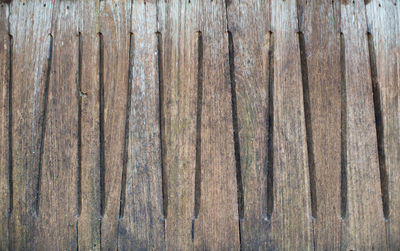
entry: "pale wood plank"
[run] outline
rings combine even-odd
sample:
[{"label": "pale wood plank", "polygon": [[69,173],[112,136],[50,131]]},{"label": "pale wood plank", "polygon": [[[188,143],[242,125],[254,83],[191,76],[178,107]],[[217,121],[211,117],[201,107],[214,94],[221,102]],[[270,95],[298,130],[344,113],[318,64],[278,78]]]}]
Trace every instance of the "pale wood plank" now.
[{"label": "pale wood plank", "polygon": [[398,184],[400,175],[400,152],[399,101],[398,97],[399,93],[398,76],[399,71],[398,54],[399,49],[398,38],[398,11],[395,5],[397,1],[379,1],[373,0],[366,5],[366,9],[368,25],[368,29],[370,33],[369,40],[369,48],[375,105],[375,114],[377,127],[379,156],[382,194],[383,198],[384,215],[387,220],[387,231],[388,248],[394,250],[400,246],[400,188]]},{"label": "pale wood plank", "polygon": [[229,76],[228,40],[225,3],[221,1],[206,2],[202,1],[191,1],[191,4],[196,4],[199,25],[199,29],[202,33],[202,81],[201,136],[200,156],[201,161],[200,168],[201,195],[199,199],[199,211],[198,216],[194,223],[194,241],[195,249],[206,250],[225,250],[230,249],[239,250],[240,246],[236,175],[235,164],[233,131],[231,86]]},{"label": "pale wood plank", "polygon": [[164,235],[164,218],[163,214],[161,148],[160,130],[159,97],[158,55],[157,20],[157,8],[156,1],[138,1],[133,1],[132,12],[132,24],[131,57],[132,64],[130,69],[131,75],[129,80],[131,93],[128,109],[129,114],[128,129],[126,183],[124,213],[120,223],[118,250],[165,250]]},{"label": "pale wood plank", "polygon": [[303,64],[303,83],[307,125],[309,157],[311,175],[310,179],[314,179],[313,203],[312,207],[314,220],[314,242],[316,250],[336,250],[340,248],[341,232],[341,198],[340,194],[341,162],[341,95],[340,40],[339,30],[340,26],[340,4],[337,0],[333,5],[330,1],[317,2],[313,1],[299,1],[298,6],[298,17],[300,28],[304,35],[304,44],[302,60],[306,60]]},{"label": "pale wood plank", "polygon": [[347,180],[347,208],[342,230],[342,249],[351,250],[386,249],[385,224],[383,216],[377,148],[377,142],[374,113],[373,99],[367,40],[367,27],[364,1],[358,0],[341,4],[341,14],[342,44],[344,60],[344,81],[342,90],[344,97],[342,101],[346,107],[346,134],[344,142],[345,152]]},{"label": "pale wood plank", "polygon": [[270,248],[281,250],[309,250],[313,249],[313,240],[309,172],[306,139],[306,132],[304,116],[302,78],[301,72],[299,40],[297,32],[298,28],[295,0],[272,1],[272,30],[274,34],[274,63],[273,94],[273,175],[274,182],[273,187],[273,211],[271,217],[271,237]]},{"label": "pale wood plank", "polygon": [[10,60],[11,54],[10,52],[11,40],[9,36],[9,5],[4,3],[0,3],[0,227],[0,249],[8,250],[9,240],[8,222],[10,206],[10,187],[9,180],[10,174],[9,170],[10,150],[9,142],[10,137],[9,132],[9,126],[10,118],[9,107],[10,67]]},{"label": "pale wood plank", "polygon": [[272,59],[271,49],[273,45],[273,36],[268,30],[270,26],[270,4],[266,1],[253,0],[249,1],[235,1],[227,1],[228,28],[232,35],[231,59],[233,78],[237,103],[237,113],[239,129],[240,163],[243,186],[243,209],[240,209],[241,225],[241,242],[243,250],[265,250],[270,232],[270,224],[266,220],[268,216],[268,184],[268,166],[270,161],[269,156],[268,141],[270,137],[269,132],[269,106],[269,87],[270,71],[269,64]]},{"label": "pale wood plank", "polygon": [[10,250],[29,250],[33,248],[33,228],[37,205],[40,158],[43,141],[43,122],[46,82],[48,78],[48,66],[49,56],[52,9],[52,1],[41,1],[37,0],[29,1],[16,0],[11,2],[10,9],[10,32],[13,37],[12,75],[13,79],[11,98],[12,98],[12,146],[13,152],[12,161],[13,175],[12,179],[13,187],[13,210],[10,221]]},{"label": "pale wood plank", "polygon": [[102,124],[101,141],[101,161],[102,177],[101,181],[102,185],[102,211],[103,217],[101,227],[101,245],[103,250],[117,250],[118,226],[120,210],[121,188],[122,175],[124,163],[124,146],[128,81],[129,53],[129,48],[131,21],[131,1],[104,0],[106,1],[100,1],[100,31],[102,34],[102,56],[103,65],[101,69],[103,95],[101,107],[102,112],[100,122]]},{"label": "pale wood plank", "polygon": [[192,220],[194,216],[195,200],[194,192],[195,184],[196,154],[196,140],[197,136],[196,129],[197,123],[198,77],[199,45],[199,39],[200,33],[196,33],[195,5],[186,1],[175,0],[170,2],[158,1],[160,28],[162,39],[162,105],[162,109],[163,161],[164,176],[166,189],[165,194],[165,238],[167,250],[193,250],[192,233]]},{"label": "pale wood plank", "polygon": [[80,250],[100,250],[101,197],[100,178],[100,119],[99,114],[100,110],[99,90],[100,92],[99,71],[99,62],[100,58],[99,41],[99,0],[94,1],[81,1],[79,5],[79,17],[80,43],[79,47],[80,53],[78,90],[80,110],[80,122],[80,133],[77,134],[80,139],[80,149],[78,158],[79,162],[80,170],[80,195],[78,207],[79,220],[78,225],[78,246]]}]

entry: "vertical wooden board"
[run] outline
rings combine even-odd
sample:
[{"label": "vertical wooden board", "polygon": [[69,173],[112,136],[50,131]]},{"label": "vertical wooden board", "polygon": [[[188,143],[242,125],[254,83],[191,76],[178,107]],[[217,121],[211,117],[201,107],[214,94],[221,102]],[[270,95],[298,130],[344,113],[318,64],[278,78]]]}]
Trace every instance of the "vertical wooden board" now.
[{"label": "vertical wooden board", "polygon": [[196,138],[198,87],[198,50],[201,46],[200,33],[196,33],[195,12],[195,5],[186,1],[173,0],[168,2],[158,1],[160,28],[162,40],[162,48],[161,52],[162,65],[160,81],[162,132],[163,137],[162,146],[163,152],[164,186],[165,232],[166,250],[193,250],[192,233],[192,219],[194,215],[194,199],[196,156]]},{"label": "vertical wooden board", "polygon": [[78,142],[78,91],[77,87],[78,73],[78,48],[79,44],[77,16],[78,6],[77,2],[60,1],[54,4],[54,15],[52,21],[52,47],[50,57],[50,72],[48,88],[47,106],[44,116],[45,127],[44,132],[38,204],[38,216],[35,222],[35,249],[40,250],[52,249],[63,250],[77,250],[77,200]]},{"label": "vertical wooden board", "polygon": [[341,119],[341,95],[340,40],[339,30],[340,20],[340,3],[336,1],[333,5],[330,1],[319,2],[309,1],[298,1],[298,18],[301,31],[300,40],[303,80],[304,105],[306,118],[306,127],[308,143],[311,187],[312,197],[312,211],[314,219],[314,242],[316,250],[335,250],[340,248],[341,232],[341,203],[340,189],[341,167]]},{"label": "vertical wooden board", "polygon": [[100,250],[101,197],[100,180],[100,125],[99,120],[100,104],[99,95],[100,91],[99,76],[99,64],[100,60],[99,39],[99,0],[95,1],[81,1],[79,6],[80,34],[80,39],[78,60],[79,64],[78,75],[78,95],[79,100],[78,121],[80,127],[78,130],[79,143],[78,158],[79,163],[78,184],[78,212],[79,216],[78,231],[78,245],[80,250]]},{"label": "vertical wooden board", "polygon": [[312,217],[311,212],[309,171],[306,141],[306,132],[304,116],[302,80],[300,58],[299,38],[296,32],[298,28],[296,12],[296,0],[291,0],[285,1],[272,1],[272,29],[274,33],[274,72],[272,93],[273,99],[273,195],[273,209],[271,217],[271,237],[270,248],[280,250],[291,249],[309,250],[313,249]]},{"label": "vertical wooden board", "polygon": [[13,155],[12,159],[13,209],[10,221],[10,249],[17,250],[28,250],[33,248],[33,227],[37,204],[40,158],[43,142],[43,121],[46,96],[46,85],[48,77],[48,64],[51,46],[51,31],[52,1],[41,1],[37,0],[29,1],[16,0],[10,3],[10,32],[13,37],[12,72],[13,80],[11,96],[12,102],[11,116],[13,121],[11,131]]},{"label": "vertical wooden board", "polygon": [[106,1],[100,1],[100,15],[101,49],[100,82],[102,91],[100,119],[101,129],[100,128],[101,160],[102,208],[103,217],[101,227],[101,245],[103,250],[117,250],[118,226],[120,209],[121,185],[124,162],[124,151],[127,96],[128,86],[129,47],[131,20],[131,1],[104,0]]},{"label": "vertical wooden board", "polygon": [[368,40],[372,78],[373,90],[378,141],[378,149],[382,191],[384,215],[387,219],[388,231],[387,233],[389,249],[395,249],[400,247],[400,189],[398,182],[400,175],[400,152],[399,101],[398,97],[399,93],[398,76],[399,69],[397,54],[399,45],[397,43],[398,36],[397,32],[399,21],[396,5],[396,1],[379,1],[373,0],[366,5],[369,35]]},{"label": "vertical wooden board", "polygon": [[138,1],[133,2],[132,11],[132,37],[131,42],[130,89],[131,93],[129,105],[128,138],[125,196],[123,213],[120,224],[118,250],[165,250],[164,235],[164,219],[163,212],[161,150],[160,129],[158,58],[157,17],[157,10],[156,1]]},{"label": "vertical wooden board", "polygon": [[246,250],[264,250],[267,244],[270,226],[266,220],[267,216],[268,193],[267,188],[268,164],[270,160],[268,155],[269,123],[269,94],[268,90],[269,84],[269,63],[272,56],[268,54],[272,43],[273,35],[268,31],[270,24],[270,5],[265,1],[254,0],[250,1],[227,1],[228,30],[232,33],[231,46],[231,76],[236,99],[236,107],[233,112],[237,109],[237,118],[239,141],[235,143],[240,147],[240,164],[243,187],[243,202],[239,201],[239,217],[241,217],[241,240],[242,248]]},{"label": "vertical wooden board", "polygon": [[198,17],[200,30],[202,34],[202,59],[201,63],[202,92],[201,115],[200,173],[200,183],[199,214],[194,223],[194,241],[195,249],[206,250],[224,250],[228,249],[239,250],[240,246],[236,175],[235,164],[232,110],[231,87],[229,79],[228,35],[226,31],[226,10],[224,1],[192,1],[193,4],[197,4],[199,12]]},{"label": "vertical wooden board", "polygon": [[10,149],[9,144],[9,125],[10,119],[9,108],[10,66],[10,60],[11,52],[10,47],[12,42],[9,36],[9,24],[8,20],[9,14],[9,5],[4,3],[0,3],[0,202],[0,227],[0,250],[8,250],[9,237],[8,226],[8,221],[10,206],[10,199],[9,166]]},{"label": "vertical wooden board", "polygon": [[365,16],[365,8],[364,1],[357,1],[343,3],[341,7],[341,14],[342,44],[344,60],[342,67],[345,72],[343,87],[344,102],[347,110],[346,115],[345,142],[346,154],[347,192],[347,212],[343,223],[342,238],[342,248],[347,250],[374,249],[386,249],[385,224],[383,216],[377,148],[377,142],[374,113],[373,99],[367,40],[367,26]]}]

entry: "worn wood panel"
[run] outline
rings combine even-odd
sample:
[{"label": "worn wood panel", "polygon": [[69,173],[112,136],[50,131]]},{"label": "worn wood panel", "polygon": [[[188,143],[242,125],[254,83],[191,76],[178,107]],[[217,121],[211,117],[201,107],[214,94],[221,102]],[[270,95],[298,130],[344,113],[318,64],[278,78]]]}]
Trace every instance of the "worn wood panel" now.
[{"label": "worn wood panel", "polygon": [[346,201],[346,213],[342,230],[342,248],[355,250],[364,249],[386,249],[385,226],[382,205],[377,149],[377,142],[374,113],[373,99],[367,40],[367,27],[364,1],[353,1],[341,5],[342,53],[342,74],[344,74],[342,92],[345,109],[345,128],[342,132],[344,152],[344,156],[346,168],[347,192]]},{"label": "worn wood panel", "polygon": [[132,8],[132,29],[130,55],[131,59],[129,89],[130,93],[127,111],[129,115],[127,137],[127,158],[125,190],[123,215],[119,228],[119,235],[118,250],[165,250],[164,233],[164,222],[162,188],[161,143],[160,130],[160,116],[159,91],[160,77],[158,73],[159,59],[157,28],[157,8],[156,1],[134,1]]},{"label": "worn wood panel", "polygon": [[366,6],[369,33],[368,40],[375,110],[375,115],[378,140],[378,148],[384,216],[387,220],[387,239],[389,248],[394,250],[400,246],[400,213],[398,209],[400,208],[400,188],[398,184],[400,173],[400,142],[399,111],[398,58],[398,28],[399,22],[397,9],[395,5],[397,1],[374,1],[369,2]]},{"label": "worn wood panel", "polygon": [[163,150],[164,188],[164,206],[166,219],[165,224],[165,241],[167,250],[193,250],[192,233],[192,222],[195,215],[195,182],[196,156],[196,144],[199,136],[196,129],[198,124],[197,116],[199,75],[198,69],[199,63],[199,48],[201,51],[201,35],[196,29],[195,4],[184,1],[175,0],[170,2],[158,1],[160,29],[162,40],[162,83],[161,90]]},{"label": "worn wood panel", "polygon": [[79,5],[79,39],[78,64],[78,90],[77,94],[79,99],[78,120],[79,125],[78,132],[78,172],[78,213],[79,217],[78,228],[78,245],[80,250],[100,250],[100,242],[101,204],[100,169],[101,165],[100,160],[100,101],[99,96],[100,92],[99,69],[100,58],[99,39],[99,0],[94,1],[81,1]]},{"label": "worn wood panel", "polygon": [[302,64],[304,103],[307,129],[309,162],[312,198],[312,210],[314,221],[314,242],[316,250],[336,250],[340,248],[341,234],[341,198],[340,194],[341,164],[341,95],[340,40],[339,30],[340,26],[340,4],[338,0],[333,4],[328,1],[321,2],[309,1],[298,1],[298,18],[301,32],[300,36]]},{"label": "worn wood panel", "polygon": [[11,116],[13,121],[11,129],[12,145],[13,152],[12,163],[13,174],[12,178],[13,190],[13,210],[10,221],[10,249],[17,250],[23,249],[28,250],[33,248],[34,221],[36,214],[38,191],[39,172],[41,164],[41,156],[43,141],[43,123],[46,95],[46,84],[48,80],[48,64],[51,46],[51,35],[52,1],[21,1],[17,0],[10,3],[10,32],[13,37],[12,71],[13,81],[11,94],[12,102]]},{"label": "worn wood panel", "polygon": [[10,145],[9,147],[10,139],[9,131],[10,119],[9,107],[10,101],[9,95],[10,81],[10,57],[12,42],[9,36],[9,5],[1,3],[0,6],[0,202],[0,225],[2,226],[0,229],[0,249],[8,249],[9,242],[8,221],[10,210],[10,186],[9,179],[10,175],[9,171],[10,163]]},{"label": "worn wood panel", "polygon": [[124,162],[124,146],[128,81],[129,55],[129,47],[131,23],[131,1],[122,1],[106,0],[100,2],[100,29],[101,35],[99,43],[101,43],[100,85],[101,90],[100,99],[100,131],[101,159],[102,211],[103,217],[101,227],[101,243],[102,249],[109,250],[117,250],[118,226],[120,210],[122,175],[125,163]]},{"label": "worn wood panel", "polygon": [[79,46],[77,18],[78,10],[77,2],[60,1],[54,4],[54,15],[52,19],[52,51],[50,55],[50,73],[48,86],[47,107],[44,116],[44,123],[43,150],[38,201],[37,211],[38,215],[35,221],[35,249],[44,250],[50,247],[60,250],[77,250],[77,208],[78,134],[78,91],[77,87],[78,73],[78,50]]},{"label": "worn wood panel", "polygon": [[237,118],[239,142],[235,142],[240,149],[240,168],[243,185],[243,202],[239,201],[239,217],[241,217],[241,245],[244,250],[264,250],[267,246],[270,229],[270,225],[268,221],[268,191],[268,167],[271,160],[269,155],[270,151],[268,145],[270,124],[269,95],[270,65],[272,58],[271,49],[273,45],[273,35],[269,32],[270,20],[270,4],[266,1],[227,1],[228,30],[232,33],[231,44],[231,80],[235,89],[236,104]]},{"label": "worn wood panel", "polygon": [[199,202],[199,212],[194,224],[194,241],[195,249],[210,249],[214,250],[227,249],[237,250],[240,248],[236,177],[233,132],[231,86],[229,75],[228,40],[225,3],[221,1],[204,2],[200,1],[192,1],[192,4],[197,4],[198,11],[199,29],[202,33],[202,49],[201,76],[202,80],[201,89],[202,96],[201,109],[201,131],[200,158],[199,187],[200,191]]},{"label": "worn wood panel", "polygon": [[275,249],[294,249],[309,250],[313,249],[313,240],[309,173],[306,139],[306,134],[303,98],[302,77],[301,73],[299,39],[296,33],[298,29],[296,10],[296,0],[274,1],[272,5],[272,29],[274,33],[274,51],[273,106],[273,204],[273,209],[271,217],[271,235],[270,248]]}]

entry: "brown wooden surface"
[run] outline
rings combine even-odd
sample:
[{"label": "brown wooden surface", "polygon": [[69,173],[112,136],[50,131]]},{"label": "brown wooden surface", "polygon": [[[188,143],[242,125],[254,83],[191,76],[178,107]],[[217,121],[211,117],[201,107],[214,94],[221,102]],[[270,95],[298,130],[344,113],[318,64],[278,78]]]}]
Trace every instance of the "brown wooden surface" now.
[{"label": "brown wooden surface", "polygon": [[237,0],[171,0],[167,1],[121,0],[65,1],[37,0],[2,0],[0,8],[0,250],[398,250],[400,246],[400,162],[399,77],[400,4],[397,0],[379,1]]}]

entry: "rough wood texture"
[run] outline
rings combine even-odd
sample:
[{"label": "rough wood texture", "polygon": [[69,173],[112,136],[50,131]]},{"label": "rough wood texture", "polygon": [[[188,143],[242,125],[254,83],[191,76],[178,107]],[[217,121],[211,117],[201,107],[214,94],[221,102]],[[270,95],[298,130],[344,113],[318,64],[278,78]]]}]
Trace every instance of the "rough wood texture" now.
[{"label": "rough wood texture", "polygon": [[398,47],[399,36],[398,27],[399,23],[398,12],[395,5],[397,1],[377,1],[375,0],[366,5],[369,35],[368,38],[374,100],[375,110],[375,116],[377,127],[379,163],[380,167],[381,183],[384,215],[387,220],[387,238],[389,249],[395,249],[400,247],[400,213],[398,209],[400,206],[400,191],[399,182],[400,172],[399,168],[400,164],[400,153],[399,100],[399,86],[398,82],[399,76],[399,51]]},{"label": "rough wood texture", "polygon": [[131,1],[106,0],[100,2],[100,29],[101,35],[99,38],[101,60],[99,72],[100,82],[100,144],[101,164],[100,162],[102,192],[101,205],[103,217],[101,225],[101,245],[103,250],[116,250],[118,237],[118,224],[120,215],[121,184],[124,165],[124,157],[126,112],[128,83],[129,53],[129,47],[131,23]]},{"label": "rough wood texture", "polygon": [[302,78],[301,72],[299,39],[296,33],[298,29],[295,0],[273,1],[272,6],[272,30],[274,34],[274,72],[272,93],[273,99],[273,178],[273,209],[271,217],[271,241],[269,245],[272,249],[285,250],[291,250],[295,249],[308,250],[313,249],[313,241],[309,171],[306,140],[306,132],[304,116]]},{"label": "rough wood texture", "polygon": [[12,103],[11,117],[13,121],[11,131],[13,153],[12,158],[13,209],[10,221],[10,250],[29,250],[33,248],[34,221],[37,216],[36,212],[39,183],[39,171],[41,167],[41,158],[43,142],[43,123],[46,98],[46,88],[49,74],[48,67],[51,45],[51,35],[52,1],[23,1],[15,0],[10,5],[10,32],[13,37],[12,70],[12,89],[11,93]]},{"label": "rough wood texture", "polygon": [[231,80],[235,89],[236,103],[233,103],[237,118],[238,135],[237,150],[240,150],[240,165],[242,182],[238,179],[239,187],[243,185],[243,198],[239,197],[239,217],[241,217],[241,240],[242,248],[246,250],[264,250],[267,246],[271,226],[267,220],[268,214],[268,191],[268,168],[271,160],[269,155],[270,151],[268,143],[271,136],[269,131],[272,121],[269,117],[270,113],[269,105],[271,100],[269,95],[270,79],[270,65],[272,58],[273,35],[269,32],[270,20],[270,4],[266,1],[236,1],[227,1],[228,29],[232,34],[231,43]]},{"label": "rough wood texture", "polygon": [[164,235],[164,223],[162,193],[162,175],[161,154],[159,89],[160,79],[158,72],[158,62],[159,56],[157,30],[157,10],[156,1],[133,1],[132,12],[132,30],[130,52],[130,74],[127,112],[128,116],[127,136],[127,156],[126,177],[123,215],[120,221],[118,250],[165,250]]},{"label": "rough wood texture", "polygon": [[316,250],[336,250],[340,248],[341,234],[340,206],[341,199],[340,195],[341,161],[341,119],[341,95],[340,40],[339,30],[340,24],[340,4],[338,0],[333,4],[329,1],[316,2],[312,1],[298,1],[298,17],[301,33],[299,34],[302,64],[304,104],[306,119],[307,137],[311,187],[312,209],[314,221],[314,242]]},{"label": "rough wood texture", "polygon": [[10,71],[10,66],[11,46],[12,41],[9,35],[9,24],[8,20],[9,14],[9,5],[3,4],[1,2],[0,7],[0,202],[0,227],[0,249],[8,249],[9,242],[8,221],[10,210],[10,186],[9,179],[10,175],[9,171],[10,163],[9,161],[10,157],[9,134],[10,116],[9,109]]},{"label": "rough wood texture", "polygon": [[50,70],[46,108],[44,115],[43,150],[41,161],[41,171],[39,177],[40,181],[37,211],[37,217],[35,221],[35,234],[34,239],[35,249],[44,250],[49,247],[59,250],[77,250],[77,207],[78,135],[78,99],[77,95],[78,55],[79,41],[77,35],[77,26],[76,21],[78,13],[77,3],[61,1],[54,4],[54,15],[52,19],[52,46],[50,54]]},{"label": "rough wood texture", "polygon": [[375,124],[373,98],[367,39],[367,26],[364,1],[357,1],[341,4],[341,19],[343,58],[342,72],[344,75],[342,93],[346,112],[345,116],[346,126],[344,136],[345,158],[347,182],[346,211],[342,231],[342,248],[354,250],[367,249],[386,249],[385,223],[383,214],[377,149],[377,140]]}]

